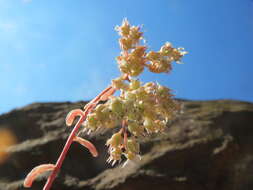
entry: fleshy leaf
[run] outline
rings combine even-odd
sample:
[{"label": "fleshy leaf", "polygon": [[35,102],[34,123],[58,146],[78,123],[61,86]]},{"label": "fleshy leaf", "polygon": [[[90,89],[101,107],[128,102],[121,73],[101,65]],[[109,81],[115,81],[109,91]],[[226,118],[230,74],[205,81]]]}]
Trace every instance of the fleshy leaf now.
[{"label": "fleshy leaf", "polygon": [[74,119],[78,116],[81,116],[79,117],[83,116],[84,113],[83,112],[81,109],[77,109],[70,111],[67,116],[66,119],[66,124],[67,126],[71,126],[73,123]]},{"label": "fleshy leaf", "polygon": [[93,157],[97,157],[98,156],[98,152],[96,148],[91,142],[80,137],[76,137],[73,139],[76,143],[77,142],[88,149],[92,155]]},{"label": "fleshy leaf", "polygon": [[26,177],[24,181],[24,187],[28,188],[32,186],[33,181],[37,178],[37,176],[47,171],[50,171],[54,169],[55,167],[55,165],[51,164],[44,164],[40,165],[32,169],[28,175]]}]

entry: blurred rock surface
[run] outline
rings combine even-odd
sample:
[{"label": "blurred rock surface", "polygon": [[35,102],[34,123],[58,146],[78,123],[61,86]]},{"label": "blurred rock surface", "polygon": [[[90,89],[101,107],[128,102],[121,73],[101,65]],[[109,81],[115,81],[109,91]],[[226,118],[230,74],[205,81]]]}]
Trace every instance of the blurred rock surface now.
[{"label": "blurred rock surface", "polygon": [[[131,163],[124,168],[119,165],[114,168],[105,163],[108,156],[107,149],[104,144],[113,131],[107,131],[98,135],[84,136],[94,143],[101,155],[97,158],[92,158],[88,151],[78,144],[74,143],[71,147],[60,173],[53,185],[52,190],[79,190],[83,189],[92,190],[110,189],[115,190],[138,190],[142,189],[151,190],[251,190],[253,189],[253,103],[228,100],[217,100],[215,101],[181,101],[184,105],[183,113],[170,123],[166,132],[161,135],[152,135],[142,139],[141,146],[142,159],[137,163]],[[12,111],[0,116],[0,129],[8,129],[15,135],[18,143],[8,149],[9,158],[0,165],[0,190],[21,190],[24,177],[35,166],[45,163],[55,163],[70,132],[71,128],[65,126],[65,117],[70,110],[83,107],[86,102],[80,102],[74,103],[66,102],[64,103],[36,103]],[[33,185],[32,190],[41,190],[47,177],[43,175]]]}]

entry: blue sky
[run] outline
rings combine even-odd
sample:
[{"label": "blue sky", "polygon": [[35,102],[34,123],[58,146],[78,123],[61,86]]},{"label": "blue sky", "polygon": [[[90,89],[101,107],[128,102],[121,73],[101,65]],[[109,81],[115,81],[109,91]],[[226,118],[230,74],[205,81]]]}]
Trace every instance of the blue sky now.
[{"label": "blue sky", "polygon": [[117,40],[118,36],[114,30],[114,26],[121,24],[122,19],[126,17],[133,25],[144,24],[143,28],[148,45],[152,50],[157,50],[167,41],[171,42],[176,46],[184,47],[189,53],[185,58],[182,65],[175,65],[173,71],[170,75],[162,74],[157,75],[145,72],[141,78],[145,81],[154,80],[175,90],[176,97],[197,100],[222,99],[233,99],[249,101],[253,101],[253,19],[253,1],[249,0],[132,0],[125,1],[113,0],[63,0],[59,1],[43,0],[0,0],[0,113],[35,102],[70,101],[89,100],[109,84],[111,80],[119,75],[115,59],[119,52]]}]

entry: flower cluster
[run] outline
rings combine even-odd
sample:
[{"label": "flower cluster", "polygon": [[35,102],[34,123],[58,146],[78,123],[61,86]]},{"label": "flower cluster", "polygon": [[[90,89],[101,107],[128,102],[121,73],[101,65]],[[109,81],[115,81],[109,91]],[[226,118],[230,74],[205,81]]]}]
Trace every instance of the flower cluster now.
[{"label": "flower cluster", "polygon": [[150,51],[146,54],[147,47],[143,45],[140,45],[140,40],[143,39],[143,34],[140,30],[140,27],[135,26],[131,26],[127,20],[123,20],[122,26],[117,26],[116,29],[121,37],[119,40],[119,43],[122,50],[121,55],[117,57],[117,63],[119,64],[119,68],[121,72],[129,76],[135,77],[142,73],[145,66],[152,72],[157,73],[161,73],[163,72],[168,73],[172,68],[171,64],[174,60],[176,63],[180,63],[181,59],[187,52],[182,48],[174,48],[171,43],[167,42],[161,48],[158,52]]},{"label": "flower cluster", "polygon": [[109,152],[110,156],[107,161],[113,164],[117,161],[121,161],[123,154],[128,160],[132,160],[139,155],[139,146],[138,137],[148,134],[162,132],[166,127],[167,122],[172,119],[176,112],[180,109],[180,105],[172,98],[173,96],[170,89],[159,84],[158,83],[150,82],[143,84],[135,77],[144,71],[145,66],[152,72],[157,73],[168,72],[172,69],[171,64],[173,61],[180,62],[181,58],[186,52],[181,48],[175,48],[169,43],[167,43],[161,47],[160,51],[156,52],[152,51],[146,53],[147,47],[143,45],[140,45],[140,40],[143,39],[143,34],[138,26],[131,26],[127,20],[123,20],[122,26],[117,26],[116,29],[121,37],[119,43],[122,50],[120,54],[116,59],[122,74],[120,77],[112,80],[111,85],[115,90],[120,90],[120,96],[116,97],[112,96],[108,97],[107,102],[99,105],[88,115],[86,120],[83,124],[84,128],[93,131],[106,128],[115,128],[121,126],[122,128],[107,141],[106,145],[109,146]]},{"label": "flower cluster", "polygon": [[[139,150],[138,137],[148,134],[162,132],[166,127],[166,123],[173,118],[176,112],[180,109],[180,105],[174,100],[172,98],[171,90],[157,83],[150,82],[143,85],[141,85],[140,81],[135,79],[129,79],[130,82],[125,82],[122,76],[121,77],[112,81],[112,86],[116,89],[121,89],[121,94],[117,97],[110,97],[106,103],[98,105],[87,117],[86,121],[84,123],[84,127],[92,131],[107,128],[115,128],[122,125],[122,130],[112,136],[106,143],[109,147],[110,157],[108,161],[121,161],[121,155],[124,155],[128,159],[132,159],[139,154]],[[130,133],[130,137],[129,139],[126,132]]]}]

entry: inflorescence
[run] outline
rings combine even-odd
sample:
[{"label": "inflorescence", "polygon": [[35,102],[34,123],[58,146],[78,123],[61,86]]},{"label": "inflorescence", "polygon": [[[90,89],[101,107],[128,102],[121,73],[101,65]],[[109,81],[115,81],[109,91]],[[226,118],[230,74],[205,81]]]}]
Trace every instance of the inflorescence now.
[{"label": "inflorescence", "polygon": [[[71,126],[75,118],[79,116],[79,120],[70,135],[56,164],[45,164],[35,167],[28,175],[24,183],[24,187],[30,187],[36,176],[45,171],[53,170],[47,181],[44,190],[49,190],[56,175],[59,170],[69,148],[73,141],[78,142],[90,150],[93,156],[98,156],[96,148],[92,143],[78,136],[80,133],[79,129],[82,125],[82,131],[88,131],[88,133],[105,129],[120,128],[106,143],[110,155],[107,162],[114,164],[121,161],[124,155],[128,162],[140,157],[140,152],[139,137],[146,136],[146,134],[159,133],[165,130],[167,124],[175,115],[180,109],[180,104],[173,99],[173,95],[170,89],[157,83],[152,82],[142,83],[137,77],[144,71],[145,67],[150,71],[154,73],[168,73],[171,71],[173,62],[180,63],[181,59],[186,53],[183,48],[174,48],[171,43],[167,42],[157,52],[153,51],[147,52],[147,46],[140,43],[144,40],[143,35],[139,26],[131,26],[128,21],[124,19],[121,26],[115,28],[118,32],[120,36],[119,43],[121,50],[120,54],[116,59],[121,75],[121,76],[111,81],[111,85],[103,91],[89,103],[84,108],[84,110],[79,109],[70,111],[66,119],[66,125]],[[121,91],[119,96],[112,96],[117,90]],[[105,101],[105,104],[97,104],[101,101]]]}]

